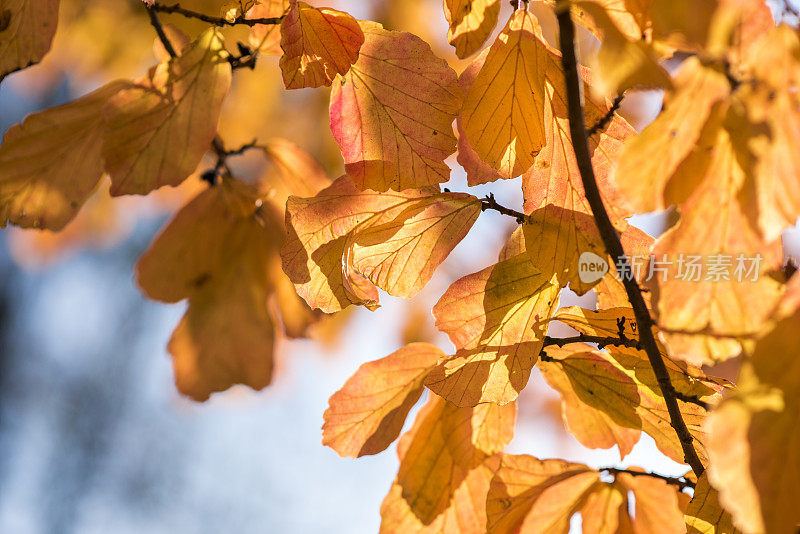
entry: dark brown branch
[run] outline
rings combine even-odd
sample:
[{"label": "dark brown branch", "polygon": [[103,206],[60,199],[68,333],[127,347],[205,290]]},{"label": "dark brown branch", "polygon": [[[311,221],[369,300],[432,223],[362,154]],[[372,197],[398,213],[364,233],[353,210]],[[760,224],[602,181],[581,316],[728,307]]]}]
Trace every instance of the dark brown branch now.
[{"label": "dark brown branch", "polygon": [[155,9],[151,6],[146,6],[147,11],[150,19],[151,24],[155,30],[160,41],[170,57],[174,58],[178,55],[164,30],[163,26]]},{"label": "dark brown branch", "polygon": [[587,137],[591,137],[597,133],[604,130],[613,119],[614,115],[621,105],[624,98],[624,94],[619,94],[613,101],[611,106],[604,116],[597,121],[587,132]]},{"label": "dark brown branch", "polygon": [[256,18],[249,19],[242,16],[230,21],[222,17],[214,17],[198,12],[182,8],[179,4],[169,5],[169,6],[153,3],[148,9],[154,11],[161,12],[167,14],[178,14],[188,18],[192,18],[218,26],[228,26],[245,25],[251,27],[258,25],[275,25],[280,24],[284,17]]},{"label": "dark brown branch", "polygon": [[496,200],[493,194],[490,193],[481,200],[481,211],[493,210],[505,215],[515,218],[519,224],[523,224],[527,220],[527,216],[523,213],[500,205]]},{"label": "dark brown branch", "polygon": [[620,468],[610,467],[605,467],[603,468],[599,468],[598,471],[605,472],[613,476],[624,473],[634,476],[644,476],[659,479],[671,485],[677,486],[681,490],[688,488],[695,488],[695,483],[683,477],[671,477],[651,472],[646,472]]},{"label": "dark brown branch", "polygon": [[[567,92],[568,114],[571,139],[586,196],[607,251],[623,272],[632,272],[619,237],[609,217],[602,200],[592,166],[588,143],[575,50],[574,26],[571,18],[569,1],[561,1],[556,8],[562,57],[562,67],[564,71]],[[653,332],[653,322],[637,282],[632,277],[624,276],[623,283],[640,329],[640,340],[655,374],[669,414],[671,425],[680,439],[685,461],[699,477],[704,471],[704,467],[694,447],[692,436],[682,418],[675,391],[668,372],[659,352]]]}]

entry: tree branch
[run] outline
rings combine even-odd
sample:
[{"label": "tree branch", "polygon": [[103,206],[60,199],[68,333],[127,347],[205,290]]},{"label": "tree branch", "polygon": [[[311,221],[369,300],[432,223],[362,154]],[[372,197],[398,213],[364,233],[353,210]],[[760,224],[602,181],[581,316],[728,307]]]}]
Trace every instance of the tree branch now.
[{"label": "tree branch", "polygon": [[493,210],[505,215],[515,218],[519,224],[523,224],[528,218],[524,213],[508,208],[499,204],[492,193],[481,199],[481,211]]},{"label": "tree branch", "polygon": [[167,14],[178,14],[188,18],[194,18],[218,26],[228,26],[245,25],[251,27],[258,25],[275,25],[280,24],[285,15],[278,17],[248,19],[244,17],[238,17],[234,20],[230,21],[222,17],[215,17],[207,15],[203,13],[182,8],[180,4],[168,5],[170,6],[154,3],[147,7],[150,10]]},{"label": "tree branch", "polygon": [[613,476],[624,473],[634,476],[643,476],[660,479],[669,484],[676,486],[682,490],[688,488],[695,488],[695,483],[683,477],[671,477],[651,472],[638,471],[627,469],[611,467],[605,467],[597,469],[600,471],[605,472]]},{"label": "tree branch", "polygon": [[[574,43],[574,26],[571,18],[569,1],[561,0],[556,8],[562,57],[561,61],[566,83],[570,136],[586,196],[607,251],[621,269],[631,268],[617,233],[603,203],[593,170],[588,145]],[[664,362],[661,357],[653,332],[653,322],[637,282],[631,277],[623,277],[624,286],[640,329],[640,339],[655,374],[669,414],[671,425],[679,437],[686,462],[698,477],[704,472],[704,467],[694,447],[693,439],[681,415],[676,393]]]},{"label": "tree branch", "polygon": [[150,20],[151,24],[155,30],[160,41],[170,57],[174,58],[178,55],[164,30],[163,26],[157,13],[153,6],[149,6],[145,4]]},{"label": "tree branch", "polygon": [[597,121],[587,132],[587,137],[591,137],[597,133],[605,129],[614,117],[614,115],[621,105],[624,98],[624,94],[619,94],[613,101],[611,106],[604,116]]}]

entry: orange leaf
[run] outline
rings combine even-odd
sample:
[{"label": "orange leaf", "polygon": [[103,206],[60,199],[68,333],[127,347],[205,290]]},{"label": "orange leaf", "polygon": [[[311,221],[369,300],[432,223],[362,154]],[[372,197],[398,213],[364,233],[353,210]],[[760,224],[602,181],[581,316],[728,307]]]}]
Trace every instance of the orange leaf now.
[{"label": "orange leaf", "polygon": [[101,111],[106,102],[124,86],[124,82],[113,82],[72,102],[30,115],[7,131],[0,146],[0,226],[4,227],[8,222],[27,228],[61,230],[77,213],[98,185],[103,172],[103,163],[100,149],[104,127]]},{"label": "orange leaf", "polygon": [[430,370],[444,354],[440,349],[427,343],[412,343],[384,358],[363,364],[330,399],[329,406],[324,415],[323,444],[331,447],[343,456],[358,457],[381,452],[399,435],[409,411],[419,398],[423,389],[423,381]]},{"label": "orange leaf", "polygon": [[356,63],[332,88],[330,110],[332,132],[342,151],[347,171],[360,189],[389,190],[398,191],[446,182],[451,172],[443,160],[455,151],[456,143],[451,124],[461,106],[463,97],[454,72],[443,60],[434,55],[427,43],[411,33],[386,31],[379,24],[361,22],[365,40]]},{"label": "orange leaf", "polygon": [[635,504],[633,526],[636,534],[671,534],[685,531],[684,515],[679,506],[678,493],[675,487],[660,479],[647,476],[635,476],[625,473],[620,473],[615,477],[618,483],[633,493]]},{"label": "orange leaf", "polygon": [[[513,418],[505,416],[512,407],[500,408],[486,404],[475,408],[459,408],[434,395],[420,412],[411,430],[401,438],[398,449],[401,462],[395,484],[401,487],[401,496],[419,521],[427,525],[448,508],[455,491],[463,482],[472,470],[476,468],[491,454],[502,448],[513,433]],[[485,441],[482,437],[485,433],[477,429],[484,427],[495,428],[507,428],[496,434],[490,442]],[[500,417],[499,421],[489,422],[486,417]],[[481,449],[486,443],[491,443],[490,450]]]},{"label": "orange leaf", "polygon": [[383,193],[357,190],[349,176],[343,176],[315,197],[304,199],[290,196],[287,206],[288,241],[282,251],[284,269],[302,297],[313,307],[331,313],[353,304],[363,304],[374,309],[378,301],[377,286],[393,295],[407,298],[417,293],[428,282],[436,268],[467,233],[480,212],[480,201],[474,197],[460,193],[436,193],[431,190]]},{"label": "orange leaf", "polygon": [[580,510],[583,532],[594,534],[627,534],[632,531],[632,525],[629,525],[627,489],[618,484],[604,484],[590,493]]},{"label": "orange leaf", "polygon": [[[270,55],[275,56],[283,54],[280,45],[281,37],[280,24],[268,25],[258,24],[253,26],[249,38],[249,44],[260,55]],[[290,5],[290,0],[259,0],[250,10],[247,14],[248,19],[270,18],[279,17],[285,15],[289,9]]]},{"label": "orange leaf", "polygon": [[0,7],[0,82],[9,74],[39,62],[49,50],[57,27],[60,0],[20,0],[13,2],[4,2]]},{"label": "orange leaf", "polygon": [[330,86],[337,73],[343,76],[357,59],[359,50],[364,42],[364,35],[357,21],[349,14],[329,8],[314,8],[303,2],[292,0],[290,9],[281,25],[281,47],[284,53],[280,61],[285,87],[291,89],[310,87]]},{"label": "orange leaf", "polygon": [[[559,392],[562,398],[562,408],[566,428],[587,448],[609,448],[618,444],[621,458],[627,456],[640,437],[641,420],[634,410],[639,401],[637,385],[626,375],[605,359],[593,352],[577,353],[568,349],[548,348],[546,358],[541,358],[537,364],[548,384]],[[598,402],[597,397],[604,399]]]},{"label": "orange leaf", "polygon": [[571,463],[560,460],[542,460],[526,455],[504,455],[499,469],[492,480],[487,498],[487,530],[488,534],[517,532],[521,534],[550,532],[566,534],[569,530],[569,519],[578,510],[585,494],[599,482],[599,473],[582,464]]},{"label": "orange leaf", "polygon": [[544,108],[545,72],[552,51],[544,42],[539,24],[534,15],[524,10],[517,10],[490,49],[484,63],[467,92],[461,115],[463,129],[469,143],[481,159],[494,168],[505,178],[512,178],[525,172],[533,163],[536,156],[546,142]]},{"label": "orange leaf", "polygon": [[276,275],[267,265],[277,256],[277,240],[281,234],[280,224],[261,217],[254,188],[228,179],[203,192],[181,209],[156,238],[137,263],[137,281],[148,297],[169,302],[189,298],[189,308],[172,336],[168,348],[173,356],[177,387],[181,392],[197,400],[206,400],[212,392],[224,390],[236,383],[246,384],[255,389],[264,388],[271,379],[273,345],[275,334],[274,322],[266,306]]},{"label": "orange leaf", "polygon": [[230,87],[231,71],[221,34],[213,28],[206,31],[177,58],[152,68],[147,76],[119,93],[107,103],[104,112],[108,127],[103,146],[103,157],[112,181],[111,195],[144,194],[165,185],[178,185],[194,171],[215,135],[222,102]]},{"label": "orange leaf", "polygon": [[426,385],[439,395],[460,406],[473,406],[482,402],[507,403],[515,399],[526,384],[541,348],[547,320],[555,309],[559,288],[532,267],[518,234],[511,239],[517,241],[517,248],[495,265],[462,278],[452,284],[433,309],[437,327],[448,335],[458,351],[452,358],[439,364],[426,380]]},{"label": "orange leaf", "polygon": [[445,16],[450,26],[447,37],[449,43],[455,47],[457,56],[463,59],[477,51],[492,32],[497,23],[500,8],[501,0],[445,0],[443,5]]}]

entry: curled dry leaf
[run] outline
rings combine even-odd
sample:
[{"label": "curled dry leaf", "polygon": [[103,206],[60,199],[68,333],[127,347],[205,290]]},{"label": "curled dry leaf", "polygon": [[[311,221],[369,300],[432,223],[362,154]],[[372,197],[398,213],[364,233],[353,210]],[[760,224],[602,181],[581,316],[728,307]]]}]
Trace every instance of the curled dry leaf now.
[{"label": "curled dry leaf", "polygon": [[311,87],[330,86],[337,74],[345,74],[358,57],[359,50],[364,41],[364,35],[357,21],[349,14],[329,8],[315,8],[303,2],[292,0],[290,9],[281,25],[281,46],[283,53],[280,62],[285,88],[292,89]]},{"label": "curled dry leaf", "polygon": [[399,435],[409,411],[419,398],[424,388],[423,383],[426,376],[439,360],[446,356],[437,346],[426,343],[412,343],[381,359],[363,364],[329,400],[329,406],[324,415],[323,444],[331,447],[343,456],[357,457],[381,452]]},{"label": "curled dry leaf", "polygon": [[215,135],[222,103],[229,90],[231,79],[231,69],[221,34],[212,27],[185,49],[179,57],[153,67],[147,76],[121,91],[109,101],[104,110],[107,127],[102,150],[106,168],[112,179],[111,195],[144,194],[165,185],[178,185],[192,173],[209,147]]},{"label": "curled dry leaf", "polygon": [[559,289],[548,277],[538,273],[529,260],[520,235],[512,236],[511,251],[495,265],[462,278],[453,283],[433,309],[437,327],[448,335],[458,350],[453,357],[439,364],[426,380],[426,385],[439,395],[460,406],[473,406],[482,402],[507,403],[515,399],[526,384],[541,349],[548,319],[556,308]]},{"label": "curled dry leaf", "polygon": [[333,85],[330,107],[331,130],[342,151],[347,172],[359,188],[380,191],[394,190],[399,191],[442,183],[449,180],[450,170],[443,161],[455,151],[456,143],[452,123],[461,107],[463,97],[454,72],[445,61],[436,56],[425,41],[410,33],[386,31],[380,24],[361,22],[365,39],[357,62]]},{"label": "curled dry leaf", "polygon": [[480,212],[480,201],[470,195],[459,193],[440,193],[429,190],[379,193],[374,191],[359,191],[348,176],[343,176],[313,198],[290,197],[287,205],[286,218],[289,237],[282,251],[284,269],[299,293],[311,307],[331,314],[352,304],[361,304],[374,309],[378,303],[377,287],[393,295],[408,298],[419,292],[430,279],[434,271],[468,232]]},{"label": "curled dry leaf", "polygon": [[56,31],[59,10],[60,0],[20,0],[13,2],[5,2],[0,5],[0,81],[11,73],[25,68],[40,61],[49,50]]},{"label": "curled dry leaf", "polygon": [[117,81],[106,85],[72,102],[29,115],[22,123],[12,126],[6,133],[0,146],[0,227],[10,223],[27,228],[37,228],[58,231],[71,221],[98,185],[103,172],[101,149],[105,128],[102,117],[102,110],[108,100],[124,87],[126,83]]}]

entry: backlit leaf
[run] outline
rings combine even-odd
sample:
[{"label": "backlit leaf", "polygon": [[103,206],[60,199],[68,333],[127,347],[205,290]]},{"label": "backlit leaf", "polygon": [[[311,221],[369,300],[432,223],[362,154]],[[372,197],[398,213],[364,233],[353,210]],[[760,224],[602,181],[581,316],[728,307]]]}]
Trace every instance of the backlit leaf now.
[{"label": "backlit leaf", "polygon": [[112,181],[111,195],[134,194],[145,194],[164,185],[178,185],[194,171],[215,135],[222,102],[230,87],[231,71],[221,34],[216,29],[208,29],[177,58],[153,67],[147,76],[120,92],[107,103],[104,113],[108,126],[103,147],[103,156]]},{"label": "backlit leaf", "polygon": [[448,335],[458,350],[453,357],[441,363],[428,377],[426,385],[439,395],[460,406],[473,406],[481,402],[507,403],[515,399],[527,382],[540,350],[548,319],[555,309],[559,288],[534,268],[525,252],[522,240],[516,235],[519,249],[493,266],[466,276],[452,284],[433,309],[437,327]]},{"label": "backlit leaf", "polygon": [[[280,44],[281,39],[280,24],[269,25],[259,24],[253,26],[249,38],[249,43],[251,47],[261,55],[282,55],[282,50]],[[290,5],[290,0],[259,0],[250,10],[247,14],[247,18],[252,19],[270,18],[279,17],[285,15],[289,9]]]},{"label": "backlit leaf", "polygon": [[733,526],[731,515],[722,508],[718,499],[718,492],[710,486],[706,473],[699,478],[694,490],[694,494],[685,513],[685,517],[688,534],[740,534],[740,531]]},{"label": "backlit leaf", "polygon": [[378,23],[362,23],[365,39],[357,61],[346,74],[333,84],[330,107],[331,129],[342,151],[347,171],[359,188],[379,191],[394,190],[398,191],[446,182],[451,171],[443,161],[457,148],[452,123],[461,106],[463,97],[454,72],[443,60],[434,55],[427,43],[410,33],[386,31]]},{"label": "backlit leaf", "polygon": [[285,87],[291,89],[310,87],[330,86],[337,74],[345,74],[358,57],[358,52],[364,41],[364,35],[357,21],[349,14],[329,8],[314,8],[303,2],[292,0],[291,8],[281,24],[281,47],[284,53],[280,61]]},{"label": "backlit leaf", "polygon": [[341,389],[330,398],[329,406],[324,415],[323,444],[331,447],[341,455],[355,457],[381,452],[399,435],[408,413],[421,395],[425,377],[439,359],[445,357],[444,353],[435,346],[425,343],[412,343],[382,359],[363,364]]},{"label": "backlit leaf", "polygon": [[331,313],[355,303],[375,308],[378,300],[377,287],[393,295],[407,298],[417,293],[430,279],[435,269],[466,234],[480,212],[480,200],[467,194],[409,190],[401,193],[391,192],[359,191],[348,176],[344,176],[313,198],[290,197],[287,206],[288,241],[282,252],[284,269],[302,297],[313,307]]},{"label": "backlit leaf", "polygon": [[124,82],[113,82],[70,103],[30,115],[21,123],[13,126],[7,131],[0,146],[0,227],[10,223],[23,227],[60,230],[72,219],[97,186],[103,173],[103,163],[100,151],[104,129],[101,111],[106,102],[124,86]]},{"label": "backlit leaf", "polygon": [[501,2],[500,0],[445,0],[443,4],[445,16],[450,26],[447,37],[449,43],[455,47],[458,58],[464,58],[477,51],[492,32],[497,23]]}]

